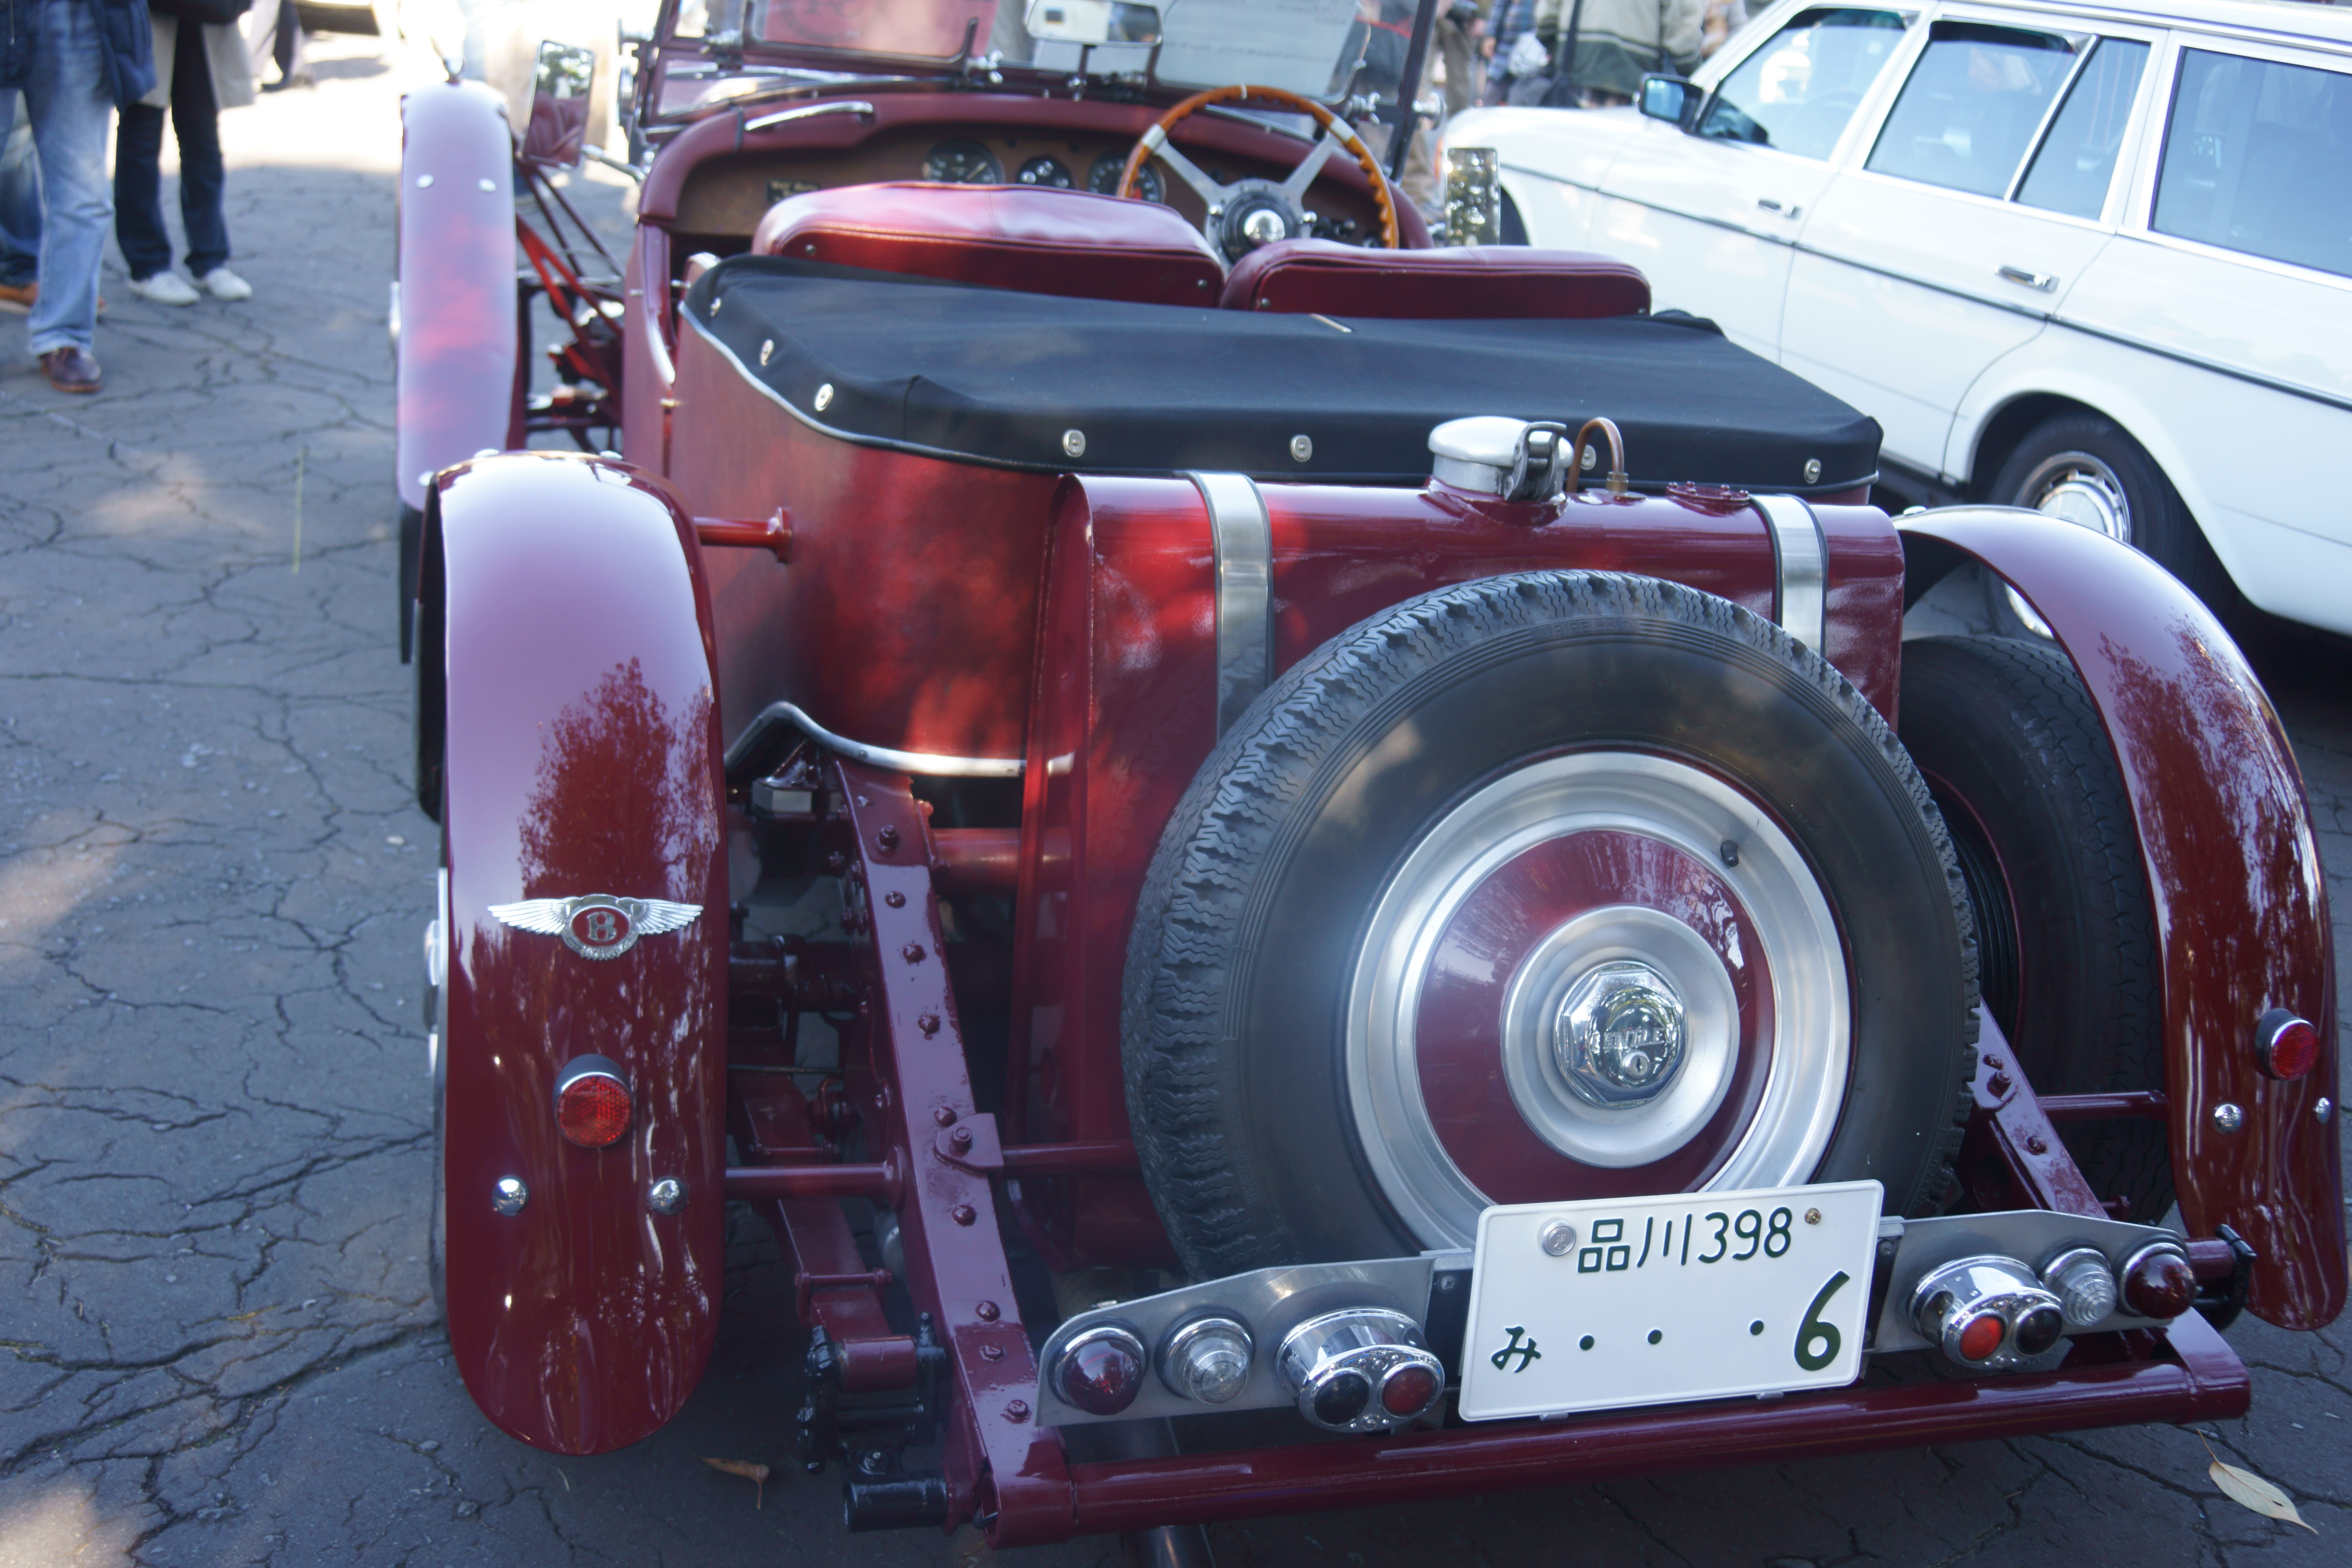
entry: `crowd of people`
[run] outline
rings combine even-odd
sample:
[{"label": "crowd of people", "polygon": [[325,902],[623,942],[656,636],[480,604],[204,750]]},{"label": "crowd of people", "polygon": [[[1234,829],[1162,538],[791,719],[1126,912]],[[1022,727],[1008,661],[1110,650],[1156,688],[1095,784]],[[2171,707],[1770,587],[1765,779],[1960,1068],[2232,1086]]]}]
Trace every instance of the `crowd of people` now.
[{"label": "crowd of people", "polygon": [[[231,269],[218,112],[254,101],[257,60],[275,64],[281,84],[301,79],[293,0],[0,0],[0,309],[27,314],[28,345],[52,388],[67,394],[95,393],[103,378],[94,350],[103,246],[112,228],[132,292],[160,304],[188,305],[205,296],[234,301],[251,298],[251,286]],[[175,270],[163,207],[161,155],[167,114],[177,146],[185,278]],[[115,129],[114,167],[108,178],[109,129]]]}]

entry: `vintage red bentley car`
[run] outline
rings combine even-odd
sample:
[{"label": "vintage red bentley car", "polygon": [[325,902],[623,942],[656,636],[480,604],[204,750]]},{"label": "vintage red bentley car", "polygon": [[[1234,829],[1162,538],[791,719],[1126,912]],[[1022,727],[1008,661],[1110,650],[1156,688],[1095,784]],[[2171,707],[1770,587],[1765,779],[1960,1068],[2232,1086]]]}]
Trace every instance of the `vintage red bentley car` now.
[{"label": "vintage red bentley car", "polygon": [[[1891,519],[1870,504],[1877,427],[1696,320],[1651,312],[1642,274],[1607,258],[1431,241],[1370,146],[1381,48],[1413,80],[1431,23],[1365,26],[1351,5],[1035,0],[1016,25],[987,0],[677,4],[637,58],[631,143],[644,177],[634,245],[605,272],[548,172],[580,156],[582,64],[552,51],[523,137],[484,89],[453,83],[407,99],[398,280],[399,486],[413,520],[418,797],[445,832],[432,973],[436,1274],[457,1369],[499,1427],[554,1452],[608,1451],[658,1429],[696,1388],[719,1315],[727,1205],[749,1204],[782,1240],[806,1360],[798,1458],[845,1465],[851,1527],[980,1522],[1000,1545],[1597,1477],[2243,1411],[2248,1377],[2217,1331],[2239,1313],[2316,1329],[2345,1302],[2330,924],[2302,782],[2266,698],[2221,625],[2146,557],[2040,515],[1966,507]],[[2012,584],[2055,639],[1902,638],[1906,607],[1964,564]],[[564,321],[554,390],[530,395],[530,321]]]}]

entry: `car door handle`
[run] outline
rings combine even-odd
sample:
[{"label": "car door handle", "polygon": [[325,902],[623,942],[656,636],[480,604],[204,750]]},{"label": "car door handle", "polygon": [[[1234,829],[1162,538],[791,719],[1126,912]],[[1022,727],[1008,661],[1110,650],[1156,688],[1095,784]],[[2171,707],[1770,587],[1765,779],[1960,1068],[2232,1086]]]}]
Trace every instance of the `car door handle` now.
[{"label": "car door handle", "polygon": [[1792,220],[1800,216],[1801,208],[1794,204],[1784,208],[1780,201],[1769,198],[1758,198],[1757,205],[1759,208],[1777,214]]},{"label": "car door handle", "polygon": [[2045,292],[2053,290],[2057,281],[2055,275],[2042,274],[2010,265],[2003,265],[1997,268],[1998,275],[2003,279]]}]

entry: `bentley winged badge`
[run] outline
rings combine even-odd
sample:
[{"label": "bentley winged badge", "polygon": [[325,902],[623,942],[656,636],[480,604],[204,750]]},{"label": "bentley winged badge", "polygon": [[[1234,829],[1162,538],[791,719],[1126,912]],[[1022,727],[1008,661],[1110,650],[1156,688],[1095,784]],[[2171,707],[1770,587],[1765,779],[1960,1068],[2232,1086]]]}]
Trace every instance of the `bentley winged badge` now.
[{"label": "bentley winged badge", "polygon": [[682,929],[698,918],[702,906],[659,900],[638,900],[602,894],[587,894],[566,899],[537,899],[489,907],[488,913],[515,929],[561,937],[576,953],[592,960],[610,960],[628,952],[642,935],[660,934]]}]

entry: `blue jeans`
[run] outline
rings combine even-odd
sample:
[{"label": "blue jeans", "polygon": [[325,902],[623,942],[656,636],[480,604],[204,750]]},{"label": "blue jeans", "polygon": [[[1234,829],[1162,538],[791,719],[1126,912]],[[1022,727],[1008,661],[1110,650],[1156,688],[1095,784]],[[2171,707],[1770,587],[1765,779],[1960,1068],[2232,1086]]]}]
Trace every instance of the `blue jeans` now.
[{"label": "blue jeans", "polygon": [[0,89],[0,286],[23,287],[36,281],[41,230],[41,203],[30,125],[18,91]]},{"label": "blue jeans", "polygon": [[29,348],[35,356],[65,347],[90,348],[94,333],[100,262],[114,213],[105,159],[109,127],[115,108],[107,86],[102,46],[91,8],[80,0],[38,0],[32,7],[30,68],[24,85],[45,201],[39,266],[40,292],[28,321]]},{"label": "blue jeans", "polygon": [[[175,59],[156,63],[170,83],[170,114],[180,153],[179,201],[186,239],[188,270],[200,279],[229,260],[230,249],[225,217],[225,172],[217,128],[217,106],[201,25],[184,19],[178,27]],[[168,269],[173,257],[161,196],[160,160],[165,110],[137,102],[121,110],[114,185],[117,239],[132,279],[143,280]]]}]

